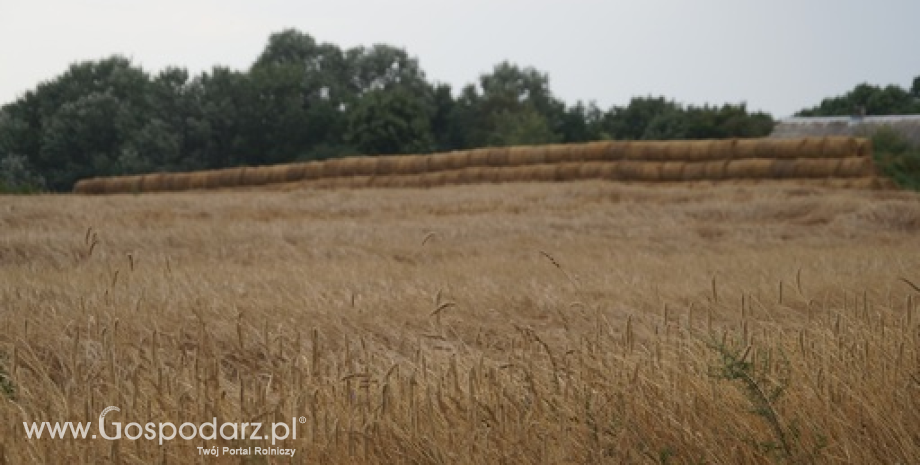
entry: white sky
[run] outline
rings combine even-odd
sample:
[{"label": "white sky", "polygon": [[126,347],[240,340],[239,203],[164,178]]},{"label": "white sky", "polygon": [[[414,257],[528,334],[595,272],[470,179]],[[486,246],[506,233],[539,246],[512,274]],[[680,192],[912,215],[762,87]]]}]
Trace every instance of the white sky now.
[{"label": "white sky", "polygon": [[605,110],[612,105],[625,105],[632,96],[662,95],[687,104],[747,102],[750,110],[764,110],[779,118],[849,90],[858,83],[909,85],[920,72],[916,49],[920,41],[920,1],[792,0],[463,0],[313,1],[299,0],[0,0],[0,104],[12,102],[26,91],[64,72],[71,63],[122,54],[152,74],[169,65],[187,68],[193,76],[218,64],[246,70],[264,47],[270,34],[292,27],[343,48],[381,43],[402,47],[419,60],[429,80],[450,83],[456,92],[504,59],[548,73],[553,94],[569,103],[592,100]]}]

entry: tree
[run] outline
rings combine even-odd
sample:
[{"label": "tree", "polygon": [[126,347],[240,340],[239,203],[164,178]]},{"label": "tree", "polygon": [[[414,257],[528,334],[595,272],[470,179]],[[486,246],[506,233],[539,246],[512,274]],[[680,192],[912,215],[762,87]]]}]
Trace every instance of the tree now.
[{"label": "tree", "polygon": [[347,140],[363,153],[368,155],[419,153],[431,151],[434,146],[430,123],[431,119],[430,110],[426,103],[415,94],[404,88],[395,88],[388,90],[381,88],[365,93],[350,113]]}]

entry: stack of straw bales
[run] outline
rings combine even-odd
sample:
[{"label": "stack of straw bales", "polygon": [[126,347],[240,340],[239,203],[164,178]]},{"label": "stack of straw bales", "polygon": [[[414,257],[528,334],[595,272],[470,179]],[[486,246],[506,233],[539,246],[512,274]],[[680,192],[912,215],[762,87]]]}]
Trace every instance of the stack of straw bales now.
[{"label": "stack of straw bales", "polygon": [[850,137],[817,137],[797,139],[740,139],[672,141],[605,141],[576,144],[488,148],[424,155],[354,157],[271,166],[221,169],[188,173],[162,173],[81,180],[74,187],[75,192],[83,194],[178,191],[196,189],[214,189],[289,183],[298,183],[321,188],[394,187],[432,187],[453,184],[601,179],[637,182],[666,182],[785,179],[835,179],[862,180],[852,185],[874,185],[885,184],[871,181],[879,176],[872,160],[871,141]]}]

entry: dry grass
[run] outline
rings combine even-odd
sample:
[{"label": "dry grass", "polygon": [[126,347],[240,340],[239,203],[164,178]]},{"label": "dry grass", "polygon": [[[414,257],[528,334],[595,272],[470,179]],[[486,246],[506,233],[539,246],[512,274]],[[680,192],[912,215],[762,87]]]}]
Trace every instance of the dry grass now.
[{"label": "dry grass", "polygon": [[787,183],[748,185],[623,185],[596,181],[565,184],[514,184],[415,189],[313,190],[178,193],[150,195],[0,197],[0,329],[1,386],[6,393],[0,425],[0,463],[238,463],[239,457],[202,457],[195,447],[268,445],[258,441],[133,441],[25,439],[22,421],[93,421],[107,405],[119,406],[124,422],[280,421],[298,415],[309,419],[284,446],[298,449],[292,463],[910,463],[920,456],[920,319],[918,311],[920,204],[916,194],[887,191],[838,190]]}]

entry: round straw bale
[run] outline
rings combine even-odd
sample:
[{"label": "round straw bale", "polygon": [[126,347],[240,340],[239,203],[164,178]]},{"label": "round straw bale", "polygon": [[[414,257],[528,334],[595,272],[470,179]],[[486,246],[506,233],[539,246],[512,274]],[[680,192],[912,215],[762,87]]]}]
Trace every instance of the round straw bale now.
[{"label": "round straw bale", "polygon": [[750,139],[737,139],[732,146],[732,152],[730,158],[736,159],[749,158],[756,158],[756,149],[761,140],[762,139],[752,138]]},{"label": "round straw bale", "polygon": [[241,180],[241,186],[255,186],[267,184],[269,181],[269,175],[270,173],[267,167],[247,167],[244,171]]},{"label": "round straw bale", "polygon": [[444,185],[455,185],[461,183],[462,174],[462,170],[451,170],[442,172],[443,176],[442,180]]},{"label": "round straw bale", "polygon": [[92,178],[88,179],[82,179],[76,182],[72,191],[77,194],[91,195],[104,193],[105,180],[101,178]]},{"label": "round straw bale", "polygon": [[841,177],[862,177],[875,175],[876,170],[871,158],[859,156],[860,157],[848,157],[840,159],[840,162],[837,168],[836,176]]},{"label": "round straw bale", "polygon": [[646,162],[635,160],[622,160],[617,163],[617,175],[621,180],[628,181],[638,181],[642,180],[644,166]]},{"label": "round straw bale", "polygon": [[692,141],[680,140],[675,140],[671,141],[665,141],[661,142],[663,149],[663,161],[677,161],[690,159],[690,148]]},{"label": "round straw bale", "polygon": [[455,170],[466,168],[473,165],[471,165],[470,157],[471,151],[457,151],[449,154],[449,158],[448,162],[450,169]]},{"label": "round straw bale", "polygon": [[510,166],[520,166],[545,163],[546,157],[546,148],[542,146],[520,146],[518,147],[513,147],[509,149],[509,160],[508,162]]},{"label": "round straw bale", "polygon": [[795,160],[793,170],[795,178],[829,178],[833,177],[840,162],[838,159],[821,159],[823,158],[809,159],[804,158]]},{"label": "round straw bale", "polygon": [[585,161],[599,161],[606,160],[608,152],[613,144],[611,141],[600,141],[596,142],[591,142],[583,145],[582,159]]},{"label": "round straw bale", "polygon": [[732,179],[765,179],[771,176],[774,160],[770,159],[762,159],[757,158],[753,159],[746,159],[732,160],[727,163],[725,170],[725,178]]},{"label": "round straw bale", "polygon": [[286,179],[287,171],[289,165],[285,164],[281,165],[277,165],[271,166],[265,168],[268,172],[267,176],[269,184],[275,184],[284,183]]},{"label": "round straw bale", "polygon": [[872,144],[871,139],[863,138],[857,138],[857,156],[864,157],[871,157],[873,153],[873,148]]},{"label": "round straw bale", "polygon": [[434,172],[442,171],[446,171],[452,169],[451,162],[451,153],[438,153],[430,155],[428,167],[429,171]]},{"label": "round straw bale", "polygon": [[178,191],[184,191],[192,189],[192,173],[176,173],[171,176],[168,182],[171,186],[171,190]]},{"label": "round straw bale", "polygon": [[664,164],[660,162],[643,162],[639,164],[637,172],[639,176],[637,180],[645,182],[658,182],[662,181],[662,177],[661,172]]},{"label": "round straw bale", "polygon": [[398,156],[376,156],[377,163],[375,169],[375,175],[380,176],[394,175],[399,173],[398,169],[399,169],[398,165],[400,157]]},{"label": "round straw bale", "polygon": [[459,171],[458,179],[458,183],[463,184],[471,184],[480,183],[482,179],[483,168],[475,166],[471,167],[465,168]]},{"label": "round straw bale", "polygon": [[402,166],[403,170],[401,174],[420,174],[428,172],[428,167],[430,155],[408,155],[403,157]]},{"label": "round straw bale", "polygon": [[787,179],[795,177],[795,169],[796,159],[774,159],[771,170],[771,177],[775,179]]},{"label": "round straw bale", "polygon": [[190,179],[190,183],[189,187],[194,190],[205,189],[207,188],[207,176],[199,171],[195,172],[188,173]]},{"label": "round straw bale", "polygon": [[564,163],[570,161],[572,157],[572,148],[570,145],[560,144],[546,146],[546,152],[545,159],[546,163]]},{"label": "round straw bale", "polygon": [[490,149],[487,148],[483,149],[481,148],[468,151],[468,167],[476,167],[487,166],[490,153]]},{"label": "round straw bale", "polygon": [[208,189],[215,189],[220,187],[220,182],[221,170],[207,170],[198,172],[199,175],[203,177],[204,181],[203,180],[204,185],[203,188]]},{"label": "round straw bale", "polygon": [[508,147],[497,147],[489,150],[488,155],[488,166],[499,167],[509,166],[510,150]]},{"label": "round straw bale", "polygon": [[631,141],[611,141],[604,156],[604,160],[614,161],[626,159],[629,157],[627,156],[631,149]]},{"label": "round straw bale", "polygon": [[502,168],[502,173],[500,177],[502,182],[518,183],[527,181],[526,171],[527,167],[525,166],[511,166]]},{"label": "round straw bale", "polygon": [[710,157],[706,160],[727,160],[732,158],[736,151],[736,146],[738,143],[738,139],[722,139],[720,140],[714,140],[710,141]]},{"label": "round straw bale", "polygon": [[424,178],[423,183],[428,187],[439,187],[445,185],[445,179],[446,177],[445,172],[441,171],[442,172],[432,172],[426,173],[422,175]]},{"label": "round straw bale", "polygon": [[285,182],[295,182],[302,181],[305,176],[305,163],[294,163],[287,165],[285,176]]},{"label": "round straw bale", "polygon": [[163,173],[147,174],[143,176],[140,185],[140,192],[159,192],[163,191],[164,180],[167,175]]},{"label": "round straw bale", "polygon": [[307,181],[314,180],[321,178],[323,174],[323,162],[317,161],[311,161],[302,164],[303,175],[302,179]]},{"label": "round straw bale", "polygon": [[716,160],[711,161],[702,162],[704,174],[706,180],[721,180],[725,178],[726,166],[730,161]]},{"label": "round straw bale", "polygon": [[636,141],[629,144],[629,149],[626,154],[626,158],[631,160],[654,161],[666,160],[669,142],[653,141]]},{"label": "round straw bale", "polygon": [[859,148],[856,138],[844,136],[828,136],[823,139],[823,145],[820,157],[827,158],[838,158],[858,156]]},{"label": "round straw bale", "polygon": [[603,169],[611,164],[610,162],[594,161],[586,161],[581,164],[579,170],[578,179],[600,179],[604,177],[603,173]]},{"label": "round straw bale", "polygon": [[322,178],[332,178],[342,176],[349,176],[343,173],[344,164],[348,164],[341,158],[332,158],[322,161]]},{"label": "round straw bale", "polygon": [[580,179],[580,175],[581,163],[558,163],[556,166],[556,170],[555,181],[574,181]]},{"label": "round straw bale", "polygon": [[715,151],[716,141],[712,140],[696,140],[692,141],[688,141],[685,147],[686,151],[683,157],[678,160],[691,161],[701,161],[719,159],[721,154],[719,154]]},{"label": "round straw bale", "polygon": [[338,176],[350,177],[353,176],[373,174],[373,172],[368,173],[361,170],[366,166],[363,158],[356,157],[338,158]]},{"label": "round straw bale", "polygon": [[480,173],[480,183],[496,183],[501,182],[501,178],[500,167],[484,167]]},{"label": "round straw bale", "polygon": [[703,160],[698,162],[689,162],[685,163],[682,169],[681,176],[681,181],[698,181],[706,179],[706,167],[708,163],[713,163],[713,161],[704,162]]},{"label": "round straw bale", "polygon": [[662,164],[660,175],[661,175],[661,180],[667,182],[678,181],[682,180],[684,167],[687,163],[683,161],[669,161]]}]

